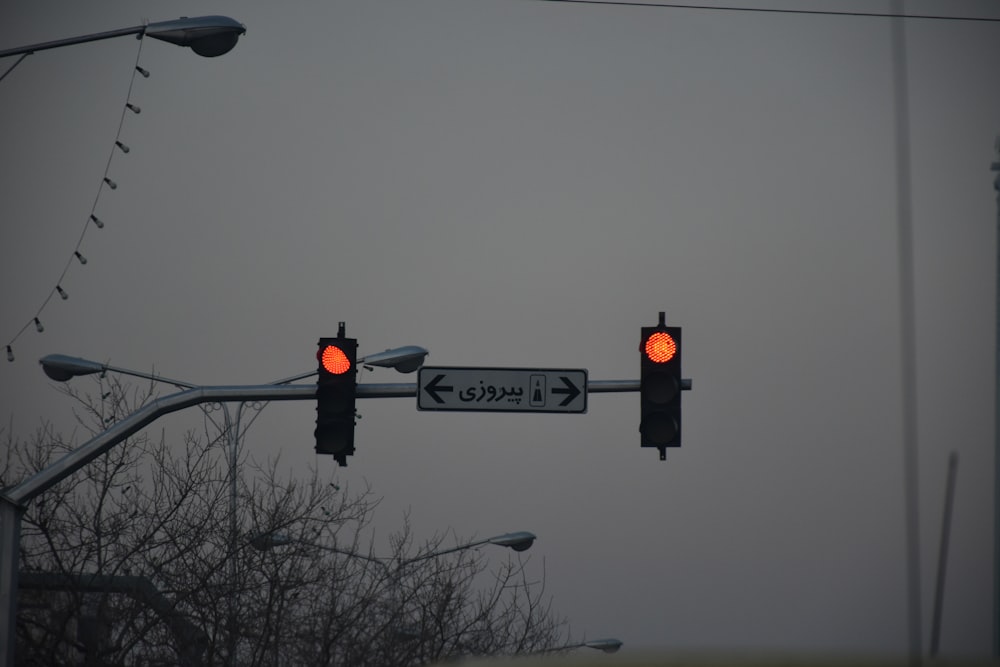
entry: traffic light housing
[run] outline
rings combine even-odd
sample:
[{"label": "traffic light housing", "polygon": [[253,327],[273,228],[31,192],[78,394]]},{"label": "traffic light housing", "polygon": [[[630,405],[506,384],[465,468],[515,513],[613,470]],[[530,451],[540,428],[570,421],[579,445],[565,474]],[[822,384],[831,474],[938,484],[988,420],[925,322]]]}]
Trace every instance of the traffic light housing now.
[{"label": "traffic light housing", "polygon": [[684,383],[681,370],[682,344],[680,327],[667,327],[664,323],[664,315],[661,311],[658,327],[642,327],[640,346],[640,379],[641,417],[640,421],[641,445],[645,447],[655,447],[659,449],[661,460],[665,459],[667,447],[679,447],[681,443],[681,396]]},{"label": "traffic light housing", "polygon": [[317,453],[332,455],[341,466],[347,466],[346,457],[354,453],[354,433],[356,413],[357,339],[345,338],[343,322],[337,337],[320,338],[318,344],[317,416],[315,433]]}]

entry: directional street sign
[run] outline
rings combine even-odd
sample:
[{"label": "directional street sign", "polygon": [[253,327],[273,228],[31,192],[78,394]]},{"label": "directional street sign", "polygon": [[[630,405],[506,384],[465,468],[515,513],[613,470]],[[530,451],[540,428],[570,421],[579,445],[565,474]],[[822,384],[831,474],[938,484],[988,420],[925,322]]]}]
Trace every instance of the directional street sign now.
[{"label": "directional street sign", "polygon": [[417,388],[417,410],[461,411],[582,413],[587,410],[587,369],[476,368],[460,367],[424,367],[419,370]]}]

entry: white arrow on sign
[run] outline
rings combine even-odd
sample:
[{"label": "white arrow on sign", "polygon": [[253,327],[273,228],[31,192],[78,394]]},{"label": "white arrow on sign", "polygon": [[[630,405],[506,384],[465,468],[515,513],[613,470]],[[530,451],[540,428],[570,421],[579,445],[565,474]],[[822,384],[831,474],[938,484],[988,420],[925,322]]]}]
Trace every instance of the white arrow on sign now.
[{"label": "white arrow on sign", "polygon": [[564,369],[433,367],[420,367],[418,377],[417,410],[461,411],[584,413],[587,407],[587,369]]}]

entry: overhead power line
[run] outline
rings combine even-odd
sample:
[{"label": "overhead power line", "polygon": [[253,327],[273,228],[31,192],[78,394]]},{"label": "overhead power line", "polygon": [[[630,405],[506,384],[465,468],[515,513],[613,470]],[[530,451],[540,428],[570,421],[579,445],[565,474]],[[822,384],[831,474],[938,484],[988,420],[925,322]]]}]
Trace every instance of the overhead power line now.
[{"label": "overhead power line", "polygon": [[890,12],[884,13],[849,11],[786,9],[751,7],[721,6],[666,3],[641,2],[624,0],[535,0],[542,2],[554,2],[582,4],[667,8],[684,9],[769,13],[822,15],[885,18],[990,22],[1000,22],[1000,18],[938,15],[894,13]]}]

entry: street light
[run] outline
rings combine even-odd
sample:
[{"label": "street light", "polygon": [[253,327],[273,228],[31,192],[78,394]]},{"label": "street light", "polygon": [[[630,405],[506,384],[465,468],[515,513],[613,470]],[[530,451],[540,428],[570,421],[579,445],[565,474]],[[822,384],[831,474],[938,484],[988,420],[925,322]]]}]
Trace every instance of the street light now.
[{"label": "street light", "polygon": [[[529,549],[537,538],[533,533],[526,531],[517,531],[467,543],[406,559],[400,559],[394,568],[389,565],[390,558],[372,556],[311,541],[297,540],[285,534],[274,532],[265,533],[252,537],[249,541],[250,545],[261,551],[267,551],[273,548],[297,543],[379,565],[390,582],[391,603],[395,609],[392,613],[393,617],[402,616],[404,612],[399,590],[404,568],[411,564],[488,544],[507,547],[519,552]],[[421,635],[419,631],[408,625],[401,625],[391,630],[397,638],[408,640],[418,639]]]},{"label": "street light", "polygon": [[623,642],[614,638],[604,638],[606,639],[601,639],[586,641],[574,646],[566,647],[569,648],[574,648],[583,647],[590,648],[602,651],[606,653],[616,653],[621,647]]},{"label": "street light", "polygon": [[412,345],[391,349],[362,357],[358,362],[368,366],[391,367],[402,373],[410,373],[415,371],[423,364],[428,351],[421,347]]},{"label": "street light", "polygon": [[565,651],[581,648],[589,648],[601,651],[605,653],[614,653],[618,651],[624,643],[620,640],[615,638],[604,638],[565,645],[541,650],[535,653],[541,653]]},{"label": "street light", "polygon": [[410,563],[435,557],[454,552],[489,544],[507,547],[519,552],[529,549],[537,538],[533,533],[526,531],[518,531],[476,541],[466,544],[414,557],[400,562],[401,566]]},{"label": "street light", "polygon": [[222,16],[181,17],[181,18],[63,39],[0,50],[0,58],[13,55],[27,55],[39,51],[133,34],[149,37],[181,46],[189,47],[197,54],[206,57],[216,57],[229,52],[236,44],[240,36],[246,33],[246,27],[234,19]]},{"label": "street light", "polygon": [[[401,568],[412,563],[488,544],[507,547],[519,552],[529,549],[537,538],[533,533],[526,531],[519,531],[500,535],[421,555],[412,558],[400,560],[397,567]],[[282,533],[266,533],[253,537],[250,541],[251,546],[261,551],[265,551],[278,546],[288,545],[298,541]],[[388,569],[387,558],[374,557],[313,542],[302,542],[307,545],[351,557],[378,563]]]}]

